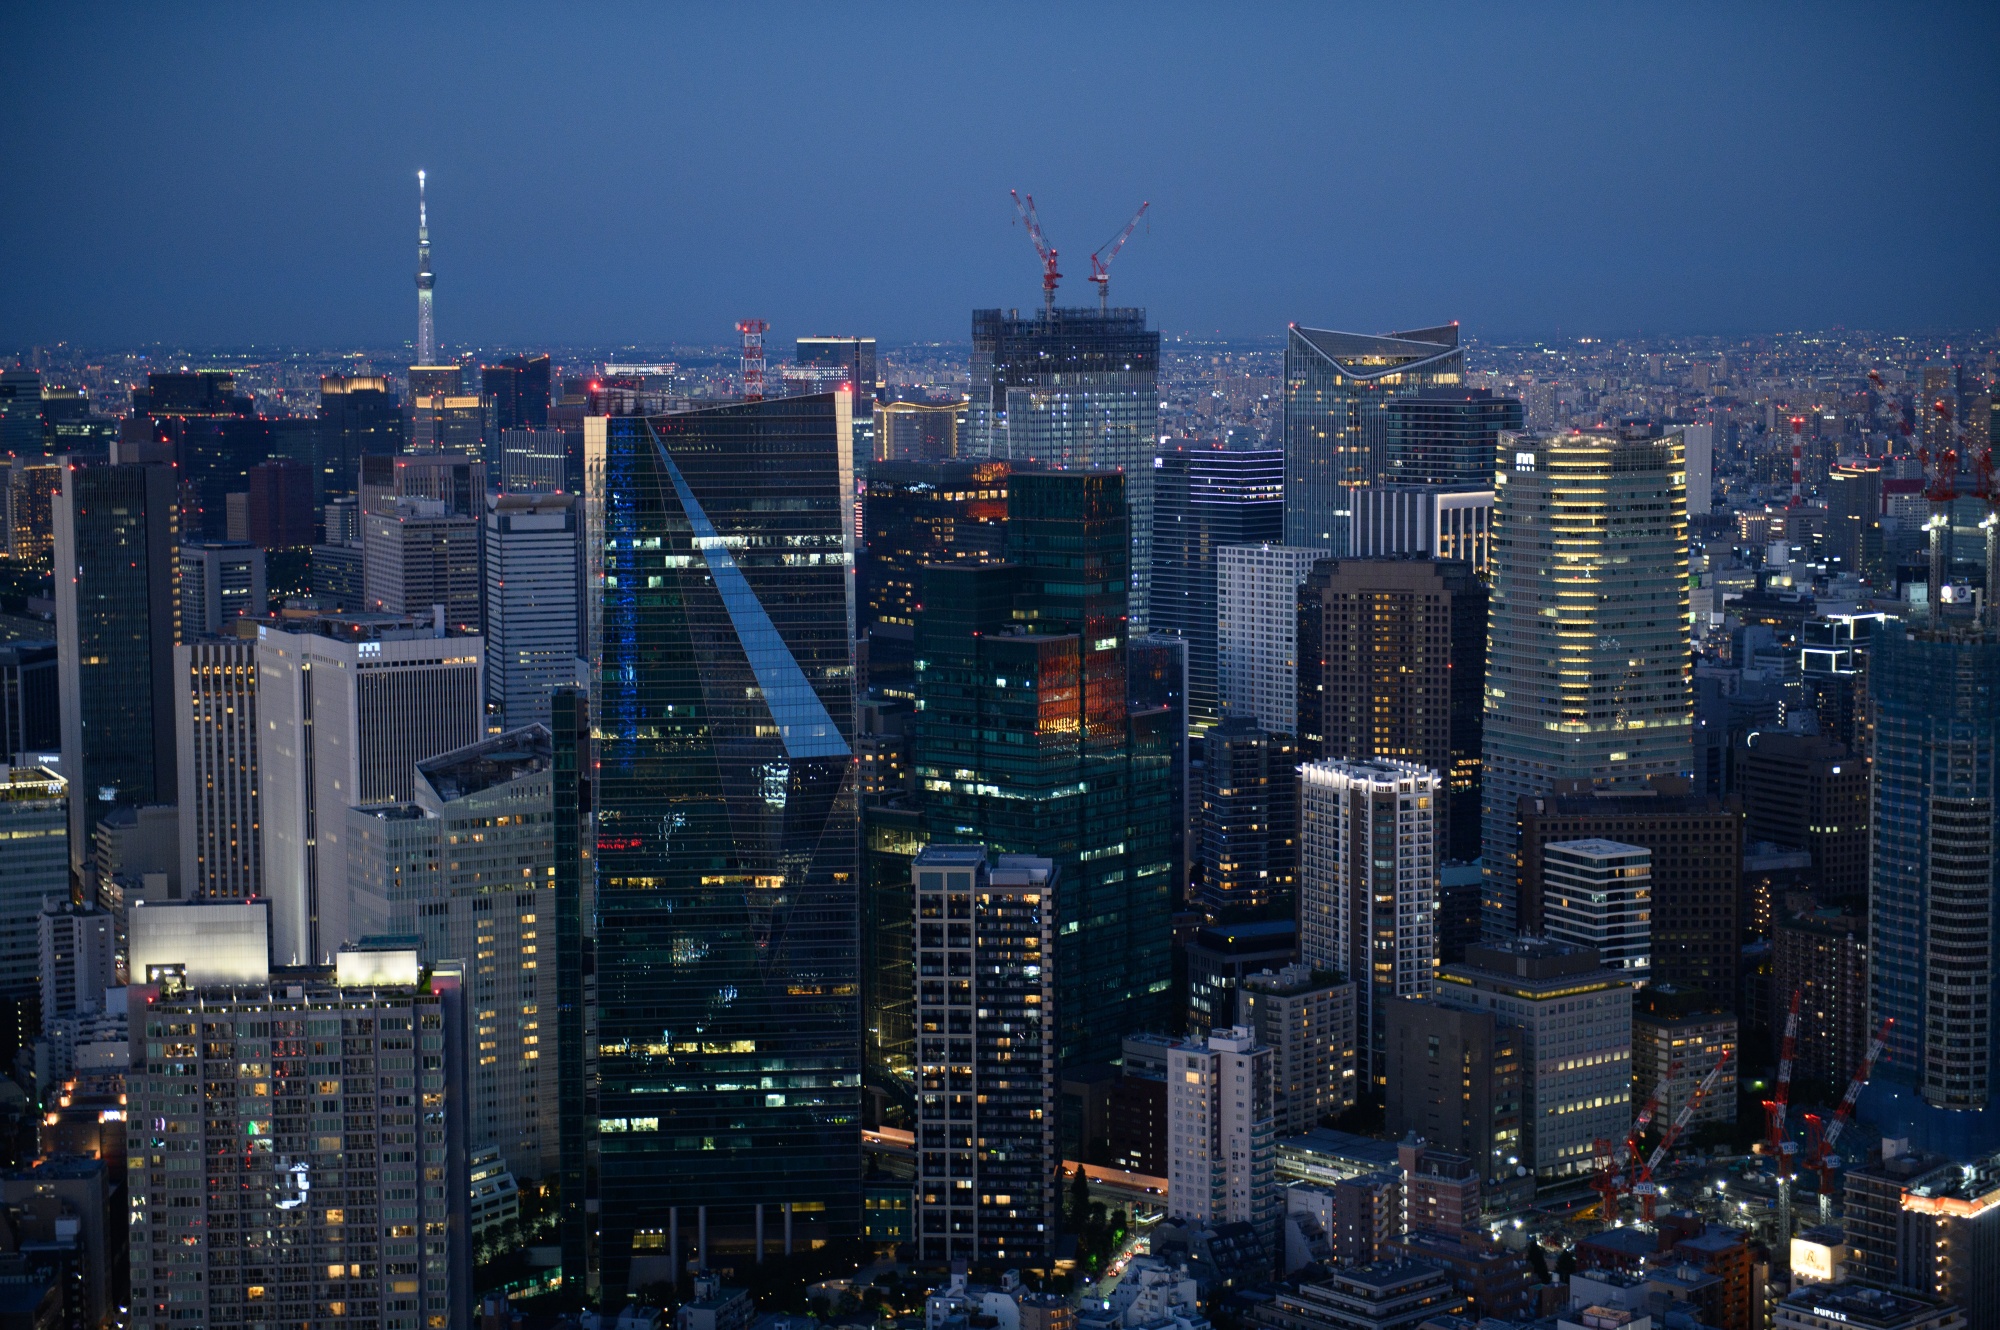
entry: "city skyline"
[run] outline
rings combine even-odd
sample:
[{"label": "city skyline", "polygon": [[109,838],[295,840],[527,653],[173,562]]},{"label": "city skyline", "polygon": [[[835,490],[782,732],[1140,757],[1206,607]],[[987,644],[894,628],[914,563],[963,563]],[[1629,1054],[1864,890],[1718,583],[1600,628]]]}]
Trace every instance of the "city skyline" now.
[{"label": "city skyline", "polygon": [[[308,9],[181,27],[110,13],[20,18],[0,104],[41,148],[21,160],[0,243],[43,260],[18,274],[0,344],[139,338],[361,342],[411,336],[410,198],[418,169],[429,172],[440,344],[691,338],[754,313],[803,332],[850,326],[891,338],[960,338],[964,308],[1034,306],[1037,266],[1005,191],[1032,191],[1067,276],[1058,301],[1084,303],[1088,253],[1148,199],[1153,205],[1112,274],[1119,302],[1147,306],[1157,326],[1244,336],[1304,320],[1370,330],[1451,317],[1491,335],[1827,326],[1973,327],[2000,289],[1984,239],[2000,216],[2000,188],[1960,165],[1967,145],[1947,126],[1992,124],[1997,95],[1972,54],[1991,45],[1994,16],[1949,8],[1890,24],[1865,12],[1807,25],[1770,14],[1571,13],[1552,5],[1508,14],[1180,16],[1155,27],[1105,20],[1088,48],[1031,23],[928,14],[922,24],[835,24],[804,15],[775,28],[712,12],[660,13],[619,23],[627,50],[655,53],[673,77],[625,88],[608,79],[573,88],[557,51],[525,23],[458,32],[445,15],[416,15],[391,45],[373,24],[325,25]],[[239,168],[187,175],[163,147],[188,140],[221,143]],[[864,52],[909,72],[903,81],[844,78]],[[1889,178],[1927,180],[1925,207],[1901,207]],[[290,87],[296,50],[324,81],[311,97]],[[608,154],[626,162],[615,190],[586,168]],[[699,181],[702,207],[676,206],[680,182]]]}]

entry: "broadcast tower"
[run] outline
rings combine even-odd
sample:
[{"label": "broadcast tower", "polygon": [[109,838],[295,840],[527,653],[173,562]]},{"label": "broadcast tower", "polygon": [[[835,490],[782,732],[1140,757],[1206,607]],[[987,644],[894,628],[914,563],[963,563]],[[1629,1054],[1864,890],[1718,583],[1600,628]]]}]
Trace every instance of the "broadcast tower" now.
[{"label": "broadcast tower", "polygon": [[436,347],[433,308],[434,275],[431,269],[426,207],[424,195],[425,171],[418,172],[420,200],[419,245],[418,269],[415,278],[419,296],[419,322],[415,363],[426,366],[434,364],[436,359]]}]

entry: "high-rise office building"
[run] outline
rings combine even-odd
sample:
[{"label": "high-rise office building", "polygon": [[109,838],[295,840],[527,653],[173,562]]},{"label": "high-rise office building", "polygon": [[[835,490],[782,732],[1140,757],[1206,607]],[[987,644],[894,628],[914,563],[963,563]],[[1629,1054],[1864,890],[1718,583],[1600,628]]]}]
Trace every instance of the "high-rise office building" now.
[{"label": "high-rise office building", "polygon": [[1852,1076],[1860,1063],[1873,1028],[1868,1019],[1867,917],[1864,910],[1827,907],[1796,911],[1779,908],[1772,932],[1772,992],[1782,994],[1798,992],[1801,997],[1795,1068],[1797,1074],[1835,1085]]},{"label": "high-rise office building", "polygon": [[[602,1283],[608,1294],[673,1276],[691,1255],[708,1265],[860,1234],[861,1222],[859,945],[847,553],[852,460],[837,393],[744,402],[654,417],[615,416],[592,419],[591,543],[602,570],[601,660],[591,705],[597,739],[597,927],[620,944],[598,951]],[[748,1096],[740,1088],[751,1069],[774,1083]],[[663,1059],[671,1059],[672,1102],[661,1095]]]},{"label": "high-rise office building", "polygon": [[1354,490],[1347,555],[1354,558],[1413,556],[1465,561],[1483,578],[1490,572],[1492,540],[1493,490],[1458,490],[1410,486],[1385,485]]},{"label": "high-rise office building", "polygon": [[421,617],[440,611],[447,627],[476,633],[482,629],[481,534],[479,518],[452,513],[443,500],[402,496],[391,501],[386,510],[364,514],[363,593],[370,612]]},{"label": "high-rise office building", "polygon": [[481,395],[492,403],[492,426],[499,430],[542,430],[548,428],[551,403],[551,380],[550,357],[516,355],[481,368]]},{"label": "high-rise office building", "polygon": [[15,366],[0,370],[0,452],[17,458],[39,456],[44,453],[44,437],[41,374],[37,369]]},{"label": "high-rise office building", "polygon": [[1046,858],[1004,855],[989,869],[985,847],[931,843],[915,859],[912,884],[917,946],[916,1018],[918,1045],[916,1240],[921,1259],[1052,1269],[1057,1217],[1055,965],[1056,867]]},{"label": "high-rise office building", "polygon": [[1006,462],[971,459],[938,462],[878,461],[868,478],[862,501],[862,548],[857,580],[860,631],[867,641],[867,685],[904,696],[914,688],[916,619],[921,608],[922,568],[933,563],[990,563],[1004,560],[1009,467]]},{"label": "high-rise office building", "polygon": [[421,455],[438,455],[492,461],[488,454],[489,445],[497,440],[490,426],[491,402],[482,395],[432,395],[413,398],[409,452]]},{"label": "high-rise office building", "polygon": [[345,812],[351,806],[412,799],[417,762],[471,744],[481,733],[483,642],[478,636],[447,636],[418,621],[369,616],[327,617],[261,636],[256,655],[259,718],[263,725],[257,757],[267,896],[273,904],[273,957],[284,964],[320,963],[360,934],[351,927],[347,874]]},{"label": "high-rise office building", "polygon": [[1712,487],[1715,427],[1712,422],[1681,426],[1685,443],[1687,467],[1687,508],[1690,516],[1708,516],[1712,510]]},{"label": "high-rise office building", "polygon": [[516,729],[417,764],[413,800],[357,807],[346,812],[347,879],[356,933],[418,938],[420,960],[429,965],[466,957],[464,982],[473,1039],[466,1111],[470,1146],[498,1148],[515,1178],[536,1179],[555,1174],[558,1157],[556,1007],[557,965],[555,913],[552,742],[545,726]]},{"label": "high-rise office building", "polygon": [[405,437],[400,401],[391,393],[388,380],[381,376],[323,376],[319,412],[319,462],[315,470],[313,499],[316,507],[356,492],[362,459],[371,456],[392,456],[401,450]]},{"label": "high-rise office building", "polygon": [[1523,798],[1516,809],[1523,884],[1519,930],[1536,934],[1544,930],[1545,847],[1554,842],[1599,838],[1645,848],[1651,858],[1651,980],[1721,997],[1734,992],[1741,953],[1743,815],[1733,804],[1709,795],[1692,793],[1682,780],[1658,778],[1641,789],[1593,792],[1580,782],[1563,782],[1544,795]]},{"label": "high-rise office building", "polygon": [[1155,466],[1150,631],[1176,635],[1187,641],[1190,726],[1200,732],[1222,719],[1217,667],[1217,552],[1224,546],[1272,544],[1281,538],[1283,515],[1283,453],[1278,450],[1229,450],[1192,444],[1161,445]]},{"label": "high-rise office building", "polygon": [[1009,481],[1006,564],[933,564],[925,569],[916,638],[918,717],[914,762],[930,839],[975,839],[1000,852],[1042,855],[1059,864],[1058,916],[1066,926],[1056,945],[1063,1062],[1111,1061],[1125,1032],[1163,1028],[1170,984],[1172,745],[1169,710],[1131,707],[1127,678],[1125,477],[1114,471],[1015,472]]},{"label": "high-rise office building", "polygon": [[46,767],[8,767],[0,784],[0,885],[0,1001],[17,1004],[37,996],[37,919],[44,900],[69,898],[67,782]]},{"label": "high-rise office building", "polygon": [[503,493],[581,493],[583,465],[581,430],[554,428],[514,428],[499,431],[499,468],[498,489]]},{"label": "high-rise office building", "polygon": [[1510,938],[1523,925],[1516,822],[1521,798],[1547,792],[1558,780],[1581,779],[1603,788],[1642,786],[1650,776],[1687,774],[1694,762],[1684,457],[1679,433],[1641,425],[1622,428],[1503,436],[1496,480],[1496,529],[1483,732],[1482,861],[1489,886],[1484,915],[1488,940]]},{"label": "high-rise office building", "polygon": [[1463,378],[1463,359],[1457,325],[1372,336],[1293,326],[1289,330],[1284,369],[1285,511],[1284,543],[1337,556],[1347,551],[1354,490],[1379,484],[1387,477],[1388,407],[1393,400],[1431,388],[1455,388]]},{"label": "high-rise office building", "polygon": [[1272,1052],[1249,1028],[1239,1026],[1210,1033],[1205,1042],[1176,1043],[1168,1052],[1168,1214],[1210,1229],[1232,1223],[1249,1223],[1268,1260],[1275,1252],[1283,1199],[1276,1182]]},{"label": "high-rise office building", "polygon": [[1525,423],[1522,403],[1517,399],[1495,395],[1489,390],[1450,385],[1423,388],[1414,393],[1391,397],[1385,404],[1385,463],[1382,479],[1392,484],[1475,490],[1490,490],[1500,430],[1520,431]]},{"label": "high-rise office building", "polygon": [[[313,499],[313,473],[310,465],[284,456],[253,465],[248,472],[247,537],[250,543],[269,552],[312,545],[316,533],[318,506]],[[285,421],[317,431],[315,421]]]},{"label": "high-rise office building", "polygon": [[1440,779],[1432,770],[1407,762],[1375,759],[1352,762],[1327,760],[1305,763],[1300,769],[1300,961],[1354,977],[1357,982],[1357,1037],[1363,1049],[1361,1070],[1371,1088],[1384,1079],[1387,1007],[1391,999],[1429,996],[1432,988],[1435,953],[1433,907],[1436,891]]},{"label": "high-rise office building", "polygon": [[968,405],[962,400],[940,403],[899,401],[877,404],[874,413],[875,437],[873,462],[936,462],[950,460],[969,453]]},{"label": "high-rise office building", "polygon": [[[1874,582],[1885,573],[1881,510],[1883,470],[1879,464],[1865,463],[1836,463],[1829,474],[1827,488],[1828,528],[1824,542],[1830,569],[1857,575]],[[1696,512],[1691,497],[1690,514]]]},{"label": "high-rise office building", "polygon": [[1187,654],[1185,641],[1169,635],[1147,634],[1133,637],[1128,644],[1127,663],[1128,700],[1136,717],[1149,711],[1160,714],[1146,718],[1144,724],[1164,726],[1171,752],[1169,794],[1173,809],[1169,842],[1176,890],[1188,880],[1191,829],[1188,820],[1193,792],[1190,788],[1190,747],[1187,701]]},{"label": "high-rise office building", "polygon": [[1596,950],[1605,968],[1625,970],[1636,988],[1650,977],[1651,944],[1650,927],[1652,872],[1650,852],[1642,847],[1601,839],[1550,842],[1541,847],[1542,928],[1549,938]]},{"label": "high-rise office building", "polygon": [[95,825],[111,808],[175,802],[173,646],[180,634],[178,572],[180,517],[174,467],[158,464],[74,463],[64,468],[56,515],[55,564],[64,574],[55,578],[63,771],[71,791],[69,843],[73,867],[80,869]]},{"label": "high-rise office building", "polygon": [[1321,555],[1317,550],[1288,546],[1221,546],[1216,552],[1216,630],[1218,690],[1223,718],[1254,720],[1266,729],[1296,735],[1298,731],[1297,700],[1298,658],[1298,590]]},{"label": "high-rise office building", "polygon": [[248,542],[206,542],[181,546],[179,553],[181,580],[181,634],[188,639],[222,634],[232,620],[245,616],[261,617],[269,610],[266,551]]},{"label": "high-rise office building", "polygon": [[1693,1107],[1690,1125],[1733,1124],[1737,1118],[1737,1069],[1741,1062],[1737,1019],[1724,1002],[1681,991],[1671,985],[1657,985],[1636,995],[1632,1035],[1633,1099],[1643,1102],[1658,1097],[1657,1121],[1673,1122],[1711,1071],[1721,1068],[1712,1087]]},{"label": "high-rise office building", "polygon": [[1521,1162],[1541,1184],[1580,1177],[1595,1170],[1594,1142],[1629,1132],[1631,1118],[1632,994],[1626,974],[1602,967],[1594,951],[1537,937],[1519,937],[1500,945],[1470,946],[1462,963],[1440,967],[1434,999],[1444,1007],[1490,1013],[1519,1031],[1523,1079]]},{"label": "high-rise office building", "polygon": [[1399,1139],[1414,1134],[1431,1145],[1468,1156],[1489,1191],[1504,1195],[1512,1189],[1522,1155],[1523,1072],[1519,1029],[1493,1009],[1468,1009],[1433,1001],[1398,999],[1388,1004],[1385,1026],[1385,1128]]},{"label": "high-rise office building", "polygon": [[[103,1009],[106,989],[117,987],[115,926],[111,914],[90,904],[78,905],[65,896],[53,895],[44,900],[37,921],[37,954],[41,1014],[44,1031],[53,1021],[88,1007]],[[51,854],[50,861],[60,864],[60,854]]]},{"label": "high-rise office building", "polygon": [[1273,1112],[1277,1137],[1298,1136],[1318,1126],[1322,1119],[1353,1106],[1358,1095],[1355,982],[1296,962],[1278,970],[1245,976],[1238,987],[1239,1015],[1236,1023],[1251,1030],[1256,1040],[1272,1049]]},{"label": "high-rise office building", "polygon": [[489,712],[507,729],[549,720],[552,694],[555,687],[579,682],[582,641],[580,510],[571,495],[500,495],[488,499],[485,526],[485,598],[487,637],[486,699]]},{"label": "high-rise office building", "polygon": [[1147,328],[1144,309],[1051,308],[1025,317],[995,309],[973,311],[969,454],[1013,461],[1017,469],[1030,464],[1054,468],[1111,468],[1124,472],[1129,524],[1129,614],[1134,632],[1147,628],[1151,558],[1153,460],[1159,435],[1159,334]]},{"label": "high-rise office building", "polygon": [[35,751],[59,752],[61,737],[57,647],[53,641],[20,641],[0,643],[0,763]]},{"label": "high-rise office building", "polygon": [[1894,1017],[1888,1048],[1870,1084],[1863,1114],[1888,1135],[1908,1136],[1918,1148],[1962,1159],[2000,1147],[2000,1124],[1991,1110],[2000,1066],[2000,1024],[1989,1015],[2000,1007],[2000,966],[1992,941],[1996,847],[2000,837],[1995,795],[2000,780],[2000,644],[1988,639],[1919,634],[1894,626],[1875,635],[1867,673],[1875,728],[1868,938],[1872,1020]]},{"label": "high-rise office building", "polygon": [[[335,969],[271,971],[205,987],[177,974],[198,958],[191,943],[133,1005],[133,1057],[126,1081],[130,1115],[156,1128],[130,1147],[131,1326],[153,1330],[185,1324],[471,1325],[471,1242],[462,1090],[468,1073],[460,976],[419,966],[414,951],[343,951]],[[334,1042],[342,1049],[342,1075],[329,1079],[323,1066]],[[198,1076],[204,1093],[187,1093]]]},{"label": "high-rise office building", "polygon": [[180,644],[174,648],[175,711],[180,875],[183,892],[190,899],[243,899],[265,896],[262,803],[258,758],[260,739],[257,641],[250,637],[227,637]]},{"label": "high-rise office building", "polygon": [[1291,736],[1270,732],[1247,720],[1229,720],[1212,729],[1206,739],[1197,827],[1201,878],[1197,899],[1210,918],[1239,917],[1295,901],[1298,866],[1298,746]]},{"label": "high-rise office building", "polygon": [[1301,754],[1308,760],[1385,758],[1413,762],[1443,775],[1440,858],[1470,863],[1479,857],[1483,705],[1481,691],[1487,628],[1487,591],[1467,563],[1403,558],[1324,560],[1315,565],[1298,592],[1298,720]]},{"label": "high-rise office building", "polygon": [[190,539],[229,540],[227,495],[248,491],[250,469],[270,456],[269,423],[257,416],[253,399],[236,392],[233,375],[222,370],[179,373],[149,373],[147,388],[132,390],[133,416],[123,427],[126,440],[139,438],[168,445],[177,468],[183,530]]},{"label": "high-rise office building", "polygon": [[1870,763],[1837,741],[1815,735],[1774,732],[1755,734],[1735,756],[1736,786],[1744,798],[1745,838],[1809,851],[1820,891],[1826,900],[1859,900],[1865,895],[1868,871]]},{"label": "high-rise office building", "polygon": [[836,391],[842,383],[851,385],[853,396],[853,429],[856,479],[866,481],[877,453],[875,393],[879,383],[875,338],[853,336],[820,336],[798,338],[795,345],[796,367],[838,375],[831,382],[813,383],[807,391]]},{"label": "high-rise office building", "polygon": [[16,456],[9,461],[6,476],[5,512],[7,523],[9,557],[24,563],[37,563],[50,557],[53,549],[55,504],[61,488],[62,466],[57,458],[36,459]]}]

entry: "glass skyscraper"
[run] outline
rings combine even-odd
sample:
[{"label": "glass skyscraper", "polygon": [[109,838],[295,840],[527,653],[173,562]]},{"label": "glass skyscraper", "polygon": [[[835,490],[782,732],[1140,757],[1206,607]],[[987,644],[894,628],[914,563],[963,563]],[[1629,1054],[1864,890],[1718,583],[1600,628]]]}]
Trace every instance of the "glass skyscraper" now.
[{"label": "glass skyscraper", "polygon": [[932,566],[925,571],[924,612],[916,628],[918,723],[914,755],[927,840],[983,843],[996,852],[1046,856],[1061,869],[1057,899],[1060,1054],[1065,1063],[1115,1060],[1125,1034],[1163,1027],[1171,978],[1169,935],[1173,872],[1170,843],[1173,712],[1167,707],[1131,708],[1127,690],[1126,565],[1129,548],[1122,474],[1095,471],[1015,472],[1010,483],[1007,564]]},{"label": "glass skyscraper", "polygon": [[1869,941],[1870,1021],[1895,1018],[1887,1049],[1868,1088],[1861,1116],[1890,1136],[1908,1136],[1917,1148],[1964,1159],[2000,1148],[2000,1124],[1992,1113],[2000,1058],[2000,1030],[1991,1017],[2000,1001],[2000,975],[1992,940],[2000,901],[1995,852],[2000,843],[2000,643],[1978,636],[1913,633],[1895,624],[1876,632],[1867,672],[1875,719]]},{"label": "glass skyscraper", "polygon": [[1159,334],[1146,328],[1146,311],[1139,308],[1059,308],[1039,310],[1027,317],[995,309],[973,311],[969,440],[960,455],[983,456],[1052,468],[1113,468],[1124,472],[1129,521],[1129,611],[1134,632],[1146,630],[1151,556],[1153,464],[1159,432]]},{"label": "glass skyscraper", "polygon": [[1543,435],[1503,433],[1499,450],[1483,730],[1481,855],[1486,884],[1485,936],[1490,943],[1511,941],[1520,925],[1519,893],[1537,885],[1518,882],[1519,799],[1548,792],[1557,781],[1586,781],[1595,788],[1640,787],[1655,775],[1689,776],[1694,761],[1684,452],[1679,432],[1641,425]]},{"label": "glass skyscraper", "polygon": [[1386,467],[1383,479],[1392,484],[1480,490],[1490,489],[1499,431],[1524,428],[1523,405],[1518,399],[1494,395],[1490,390],[1455,387],[1430,387],[1387,403],[1385,427]]},{"label": "glass skyscraper", "polygon": [[1321,549],[1338,556],[1347,553],[1353,489],[1381,483],[1386,477],[1387,407],[1392,400],[1431,388],[1458,386],[1464,364],[1456,324],[1377,336],[1291,326],[1284,366],[1285,514],[1283,544]]},{"label": "glass skyscraper", "polygon": [[856,801],[853,776],[849,582],[852,457],[846,401],[831,393],[730,404],[676,414],[606,419],[590,505],[602,566],[601,667],[592,704],[598,740],[596,914],[599,1021],[602,1282],[609,1294],[674,1278],[691,1256],[715,1267],[860,1232],[860,1050]]},{"label": "glass skyscraper", "polygon": [[1284,456],[1281,450],[1225,450],[1199,445],[1174,445],[1160,448],[1154,473],[1151,632],[1176,634],[1187,642],[1189,724],[1203,730],[1221,720],[1217,660],[1217,550],[1220,546],[1274,544],[1282,537]]},{"label": "glass skyscraper", "polygon": [[986,460],[949,460],[937,462],[877,462],[864,484],[862,506],[862,546],[857,581],[861,636],[867,640],[867,685],[907,697],[913,685],[913,648],[916,618],[921,609],[920,580],[922,566],[935,562],[998,562],[1004,555],[1009,464]]}]

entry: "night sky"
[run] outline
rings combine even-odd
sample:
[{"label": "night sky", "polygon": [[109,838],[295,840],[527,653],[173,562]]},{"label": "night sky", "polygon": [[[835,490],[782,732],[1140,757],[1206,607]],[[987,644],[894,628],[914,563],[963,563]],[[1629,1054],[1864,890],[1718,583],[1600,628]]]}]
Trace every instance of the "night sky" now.
[{"label": "night sky", "polygon": [[414,336],[416,169],[430,171],[439,337],[443,346],[724,342],[738,317],[766,316],[777,338],[823,331],[965,341],[972,306],[1036,304],[1038,265],[1006,191],[1033,191],[1074,303],[1094,303],[1087,258],[1147,198],[1152,212],[1113,270],[1113,300],[1145,304],[1168,333],[1275,334],[1290,320],[1371,331],[1460,319],[1474,335],[1747,332],[1830,326],[1938,331],[2000,323],[2000,6],[1903,4],[974,6],[363,5],[31,6],[18,0],[0,17],[0,348],[68,340],[94,345],[388,344]]}]

